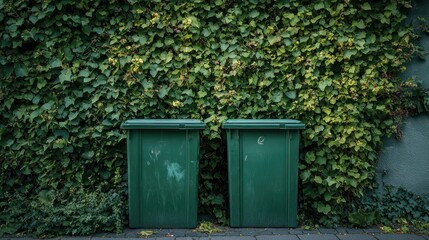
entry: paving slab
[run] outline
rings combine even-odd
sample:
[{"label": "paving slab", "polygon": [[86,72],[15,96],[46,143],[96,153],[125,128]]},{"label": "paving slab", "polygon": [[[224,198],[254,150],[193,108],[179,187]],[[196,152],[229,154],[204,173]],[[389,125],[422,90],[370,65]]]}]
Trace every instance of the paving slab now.
[{"label": "paving slab", "polygon": [[322,234],[337,234],[338,232],[336,229],[332,228],[319,228],[318,231]]},{"label": "paving slab", "polygon": [[305,234],[320,234],[319,230],[315,229],[313,230],[304,230],[302,231],[304,235]]},{"label": "paving slab", "polygon": [[82,237],[78,236],[74,237],[70,237],[66,236],[68,237],[60,237],[57,239],[64,240],[89,240],[92,238],[88,236],[89,237]]},{"label": "paving slab", "polygon": [[183,237],[187,236],[188,233],[191,232],[190,230],[186,229],[164,229],[160,230],[154,230],[156,236],[161,237]]},{"label": "paving slab", "polygon": [[[123,232],[124,233],[115,234],[117,233],[97,233],[91,236],[93,237],[90,238],[102,238],[107,239],[107,238],[111,239],[126,238],[127,238],[127,234]],[[74,236],[66,236],[64,237],[68,237],[72,238]]]},{"label": "paving slab", "polygon": [[[227,231],[223,233],[225,234],[223,235],[228,236],[242,236],[242,234],[238,231]],[[218,234],[213,234],[210,236],[218,236]]]},{"label": "paving slab", "polygon": [[[154,239],[159,240],[173,240],[176,238],[174,237],[157,237]],[[142,240],[141,237],[140,240]]]},{"label": "paving slab", "polygon": [[[226,232],[215,232],[211,233],[208,233],[208,236],[228,236],[230,235]],[[232,236],[239,236],[239,234],[233,235],[235,234],[231,235]]]},{"label": "paving slab", "polygon": [[214,236],[209,238],[211,239],[209,240],[254,240],[257,238],[250,236]]},{"label": "paving slab", "polygon": [[[274,235],[290,235],[291,233],[290,234],[291,229],[283,228],[279,228],[271,230],[271,233]],[[300,233],[302,233],[301,231]]]},{"label": "paving slab", "polygon": [[336,228],[337,232],[340,233],[344,233],[344,234],[348,233],[347,230],[349,229],[345,228]]},{"label": "paving slab", "polygon": [[[127,236],[117,237],[112,237],[104,236],[106,237],[100,236],[96,236],[98,237],[92,237],[89,239],[94,240],[114,240],[127,239],[131,239],[126,237]],[[70,240],[72,239],[74,240],[74,238],[70,238]]]},{"label": "paving slab", "polygon": [[299,239],[302,240],[339,240],[336,235],[332,234],[307,234],[305,235],[298,235]]},{"label": "paving slab", "polygon": [[426,239],[422,236],[417,235],[413,234],[374,234],[374,237],[379,240],[424,240]]},{"label": "paving slab", "polygon": [[116,238],[102,237],[92,237],[91,240],[123,240],[138,239],[142,239],[140,238],[132,238],[120,237]]},{"label": "paving slab", "polygon": [[352,234],[360,233],[364,233],[364,230],[363,229],[349,228],[350,229],[346,229],[347,233]]},{"label": "paving slab", "polygon": [[289,232],[289,234],[303,234],[303,233],[302,229],[290,229]]},{"label": "paving slab", "polygon": [[207,237],[210,235],[206,233],[198,232],[191,231],[189,232],[188,232],[184,235],[187,237]]},{"label": "paving slab", "polygon": [[20,237],[10,236],[6,236],[4,237],[0,237],[0,240],[34,240],[34,238],[30,237]]},{"label": "paving slab", "polygon": [[256,240],[299,240],[299,238],[295,235],[259,235],[261,236],[256,236]]},{"label": "paving slab", "polygon": [[341,240],[378,240],[375,237],[370,234],[337,234],[336,236]]},{"label": "paving slab", "polygon": [[269,229],[264,229],[266,230],[261,230],[261,231],[256,234],[258,235],[273,235],[273,231]]},{"label": "paving slab", "polygon": [[368,229],[364,229],[362,230],[366,233],[383,233],[383,231],[379,228],[366,228]]},{"label": "paving slab", "polygon": [[201,238],[197,237],[177,237],[174,239],[179,240],[197,240]]},{"label": "paving slab", "polygon": [[[135,233],[136,234],[139,232],[143,231],[145,229],[135,229],[125,228],[123,231],[124,233],[129,234]],[[152,229],[150,230],[155,231],[159,229],[154,230]]]},{"label": "paving slab", "polygon": [[265,235],[267,230],[264,228],[242,228],[240,229],[236,229],[234,230],[240,233],[240,236],[250,236],[263,235],[261,234],[265,233]]}]

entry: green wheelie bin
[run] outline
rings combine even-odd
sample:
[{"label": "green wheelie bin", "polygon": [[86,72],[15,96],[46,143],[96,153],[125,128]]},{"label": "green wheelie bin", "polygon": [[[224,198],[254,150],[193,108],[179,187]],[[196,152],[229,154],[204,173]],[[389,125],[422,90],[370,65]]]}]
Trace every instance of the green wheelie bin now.
[{"label": "green wheelie bin", "polygon": [[181,119],[133,119],[122,123],[121,128],[128,130],[127,141],[128,163],[128,188],[129,222],[130,228],[195,228],[197,224],[198,190],[198,178],[200,131],[206,125],[199,120]]},{"label": "green wheelie bin", "polygon": [[264,119],[256,120],[232,119],[224,122],[222,127],[226,130],[227,141],[229,188],[230,214],[230,227],[297,227],[297,191],[300,129],[304,129],[305,125],[298,120],[284,119]]}]

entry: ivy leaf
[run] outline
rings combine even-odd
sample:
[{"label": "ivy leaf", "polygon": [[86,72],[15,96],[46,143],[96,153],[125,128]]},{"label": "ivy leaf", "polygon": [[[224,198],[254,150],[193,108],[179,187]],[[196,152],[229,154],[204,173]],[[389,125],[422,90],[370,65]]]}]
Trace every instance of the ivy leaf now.
[{"label": "ivy leaf", "polygon": [[367,11],[372,9],[369,3],[367,2],[366,2],[361,6],[362,8],[362,9]]},{"label": "ivy leaf", "polygon": [[[108,127],[113,126],[112,122],[108,121],[110,120],[105,119],[102,121],[102,125],[106,126],[110,126]],[[106,111],[107,113],[107,110]]]},{"label": "ivy leaf", "polygon": [[314,8],[315,10],[319,10],[325,7],[323,2],[318,2],[320,3],[315,4]]},{"label": "ivy leaf", "polygon": [[376,39],[376,38],[375,34],[371,34],[367,37],[367,41],[366,39],[367,43],[371,44],[374,43],[375,43]]},{"label": "ivy leaf", "polygon": [[45,204],[49,203],[50,202],[52,198],[53,192],[52,190],[43,190],[39,192],[38,197],[39,201],[40,201]]},{"label": "ivy leaf", "polygon": [[280,102],[282,100],[283,96],[283,92],[279,91],[275,91],[272,96],[272,101],[275,102]]},{"label": "ivy leaf", "polygon": [[129,56],[125,56],[127,57],[121,57],[119,58],[119,62],[122,67],[124,66],[131,61],[131,57]]},{"label": "ivy leaf", "polygon": [[272,45],[281,41],[281,37],[279,36],[269,36],[268,39],[269,44]]},{"label": "ivy leaf", "polygon": [[82,27],[82,31],[85,35],[89,36],[92,30],[91,26],[87,25],[86,25]]},{"label": "ivy leaf", "polygon": [[69,106],[74,104],[75,103],[75,99],[68,96],[67,97],[66,96],[64,100],[65,102],[65,107],[69,107]]},{"label": "ivy leaf", "polygon": [[68,120],[71,121],[75,119],[76,119],[79,114],[79,112],[71,112],[69,115]]},{"label": "ivy leaf", "polygon": [[319,126],[315,126],[315,132],[320,132],[324,130],[324,126],[322,125],[317,125]]},{"label": "ivy leaf", "polygon": [[70,61],[72,60],[74,55],[73,54],[72,50],[70,48],[67,47],[63,48],[63,50],[64,56],[66,60]]},{"label": "ivy leaf", "polygon": [[87,69],[84,69],[80,71],[78,76],[81,77],[88,77],[89,76],[91,72]]},{"label": "ivy leaf", "polygon": [[312,174],[308,171],[302,171],[301,175],[300,176],[303,181],[306,181],[311,175]]},{"label": "ivy leaf", "polygon": [[159,90],[158,92],[158,96],[161,98],[163,98],[168,94],[169,90],[170,89],[166,86],[162,86]]},{"label": "ivy leaf", "polygon": [[90,150],[91,151],[85,151],[82,155],[83,158],[86,159],[90,159],[95,155],[94,151]]},{"label": "ivy leaf", "polygon": [[257,10],[253,10],[249,13],[249,17],[251,18],[255,18],[259,16],[260,14]]},{"label": "ivy leaf", "polygon": [[352,56],[356,54],[357,52],[357,50],[353,49],[347,49],[344,54],[345,58],[350,59],[351,57]]},{"label": "ivy leaf", "polygon": [[61,129],[56,129],[58,130],[54,130],[53,132],[55,136],[65,138],[63,139],[68,139],[69,137],[69,132],[67,130]]},{"label": "ivy leaf", "polygon": [[48,102],[42,105],[40,109],[43,111],[50,110],[55,103],[54,101],[48,101]]},{"label": "ivy leaf", "polygon": [[275,76],[274,71],[268,71],[264,73],[264,77],[268,79],[271,78],[275,78]]},{"label": "ivy leaf", "polygon": [[22,64],[17,64],[15,67],[15,73],[17,77],[24,77],[28,75],[28,70],[26,66]]},{"label": "ivy leaf", "polygon": [[200,28],[201,24],[199,20],[199,19],[194,16],[192,16],[190,17],[191,21],[191,26],[196,28]]},{"label": "ivy leaf", "polygon": [[396,10],[396,4],[392,2],[388,4],[387,4],[385,8],[385,10],[393,11]]},{"label": "ivy leaf", "polygon": [[207,92],[201,90],[197,93],[199,98],[202,98],[206,96],[207,94]]},{"label": "ivy leaf", "polygon": [[150,69],[150,74],[152,77],[156,77],[158,72],[158,68],[156,67],[154,67]]},{"label": "ivy leaf", "polygon": [[62,83],[66,82],[71,81],[71,77],[72,73],[70,69],[64,69],[66,70],[62,70],[60,76],[59,74],[59,79],[60,83]]},{"label": "ivy leaf", "polygon": [[297,93],[296,95],[296,91],[289,91],[285,93],[286,96],[291,99],[296,99]]},{"label": "ivy leaf", "polygon": [[327,214],[331,211],[331,209],[330,205],[319,203],[317,207],[317,211],[322,213]]},{"label": "ivy leaf", "polygon": [[33,14],[31,15],[30,15],[29,19],[32,24],[38,23],[36,22],[40,19],[36,18],[38,17]]},{"label": "ivy leaf", "polygon": [[145,79],[142,81],[142,84],[145,90],[146,89],[151,89],[153,87],[153,83],[148,81]]},{"label": "ivy leaf", "polygon": [[56,59],[54,60],[50,63],[50,67],[53,68],[61,67],[62,65],[62,63],[60,59]]},{"label": "ivy leaf", "polygon": [[174,39],[170,38],[167,38],[164,42],[166,46],[170,46],[171,45],[175,42]]},{"label": "ivy leaf", "polygon": [[211,34],[209,29],[205,28],[204,28],[202,32],[203,36],[205,37],[209,37],[210,35]]},{"label": "ivy leaf", "polygon": [[110,103],[105,109],[106,112],[109,113],[113,111],[114,109],[112,105]]},{"label": "ivy leaf", "polygon": [[31,120],[33,120],[37,117],[40,116],[41,112],[41,109],[38,109],[34,111],[29,115],[29,119]]},{"label": "ivy leaf", "polygon": [[286,46],[290,46],[292,43],[292,41],[288,38],[287,38],[283,40],[283,42]]},{"label": "ivy leaf", "polygon": [[315,182],[319,184],[323,182],[322,178],[319,176],[315,176],[314,179]]},{"label": "ivy leaf", "polygon": [[161,52],[160,59],[166,62],[167,63],[169,63],[173,58],[173,54],[172,52],[168,52],[168,53],[163,52],[162,54]]},{"label": "ivy leaf", "polygon": [[348,41],[349,38],[344,36],[339,36],[337,40],[338,42],[343,43],[347,41]]},{"label": "ivy leaf", "polygon": [[321,91],[324,91],[327,86],[331,86],[332,82],[331,80],[326,80],[324,81],[319,83],[318,86]]},{"label": "ivy leaf", "polygon": [[321,165],[325,165],[327,160],[325,157],[318,157],[316,161],[317,164]]},{"label": "ivy leaf", "polygon": [[365,27],[366,27],[364,22],[362,21],[364,20],[357,20],[359,21],[354,21],[353,20],[352,25],[360,29],[365,29]]}]

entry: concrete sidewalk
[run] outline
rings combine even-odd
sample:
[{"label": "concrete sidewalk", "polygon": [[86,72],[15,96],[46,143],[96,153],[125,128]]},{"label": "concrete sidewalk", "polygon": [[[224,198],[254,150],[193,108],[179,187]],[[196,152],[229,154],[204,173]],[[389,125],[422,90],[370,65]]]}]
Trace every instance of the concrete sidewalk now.
[{"label": "concrete sidewalk", "polygon": [[[375,228],[363,229],[339,228],[331,229],[322,228],[314,230],[306,230],[299,228],[238,228],[218,227],[222,232],[215,232],[210,234],[206,233],[198,232],[192,229],[125,229],[123,233],[119,234],[107,233],[99,233],[91,236],[77,237],[59,237],[53,239],[86,240],[102,240],[139,239],[162,240],[429,240],[429,234],[396,234],[384,233],[379,229]],[[28,240],[34,238],[26,237],[10,237],[6,238],[0,238],[2,240],[10,239],[13,240]]]}]

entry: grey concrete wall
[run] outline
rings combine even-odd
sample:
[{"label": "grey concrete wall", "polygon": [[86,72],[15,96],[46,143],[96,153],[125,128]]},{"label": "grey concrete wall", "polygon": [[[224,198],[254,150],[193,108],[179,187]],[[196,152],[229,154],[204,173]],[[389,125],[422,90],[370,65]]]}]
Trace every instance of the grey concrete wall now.
[{"label": "grey concrete wall", "polygon": [[[381,186],[382,183],[399,187],[403,187],[408,190],[417,194],[429,196],[429,114],[423,114],[416,117],[407,118],[403,130],[403,138],[400,142],[394,139],[386,139],[384,149],[380,156],[380,159],[377,167],[378,173],[378,180]],[[417,80],[421,80],[425,87],[429,89],[429,55],[426,55],[426,61],[416,59],[407,65],[407,70],[404,74],[404,78],[415,76]],[[429,1],[421,0],[415,0],[410,15],[411,18],[424,17],[429,25]],[[429,52],[429,36],[426,34],[422,36],[421,43],[423,45],[425,52]]]}]

